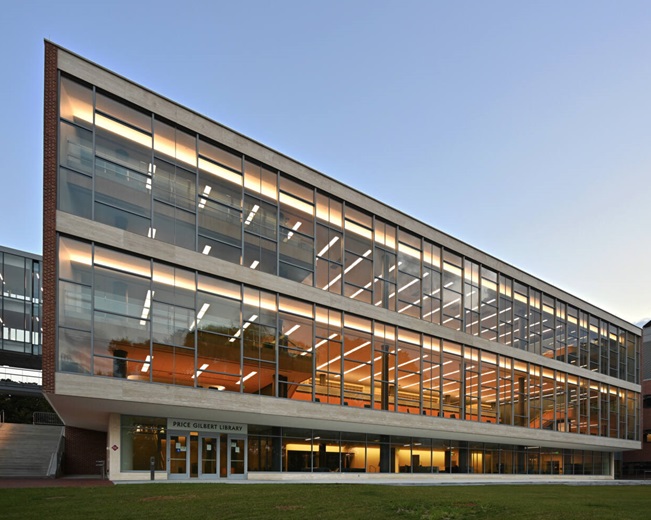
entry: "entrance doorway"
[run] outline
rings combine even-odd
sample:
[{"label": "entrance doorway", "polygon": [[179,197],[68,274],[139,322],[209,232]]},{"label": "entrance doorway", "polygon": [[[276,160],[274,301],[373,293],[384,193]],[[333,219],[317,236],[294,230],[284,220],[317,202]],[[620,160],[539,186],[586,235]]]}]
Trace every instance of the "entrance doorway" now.
[{"label": "entrance doorway", "polygon": [[228,470],[228,477],[236,479],[241,479],[245,478],[247,464],[247,460],[246,437],[233,435],[228,435],[228,444],[229,448],[228,453],[228,462],[227,466]]},{"label": "entrance doorway", "polygon": [[244,479],[246,475],[247,461],[247,436],[186,431],[169,431],[167,437],[167,458],[168,478],[172,480],[201,479],[209,480],[223,478]]}]

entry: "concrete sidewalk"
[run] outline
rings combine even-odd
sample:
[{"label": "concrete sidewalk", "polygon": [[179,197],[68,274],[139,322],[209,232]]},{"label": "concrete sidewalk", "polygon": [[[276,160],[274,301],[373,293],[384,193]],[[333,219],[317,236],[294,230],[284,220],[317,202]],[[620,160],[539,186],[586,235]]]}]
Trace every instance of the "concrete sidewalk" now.
[{"label": "concrete sidewalk", "polygon": [[0,489],[15,488],[36,488],[59,487],[88,487],[113,486],[112,481],[92,476],[73,476],[54,479],[48,478],[37,479],[31,478],[0,478]]},{"label": "concrete sidewalk", "polygon": [[311,480],[300,481],[244,480],[218,480],[214,481],[202,480],[160,480],[118,481],[114,482],[94,476],[72,476],[56,479],[0,479],[0,489],[7,488],[35,488],[58,487],[94,487],[120,485],[183,484],[191,485],[196,484],[249,485],[254,484],[277,485],[308,484],[356,484],[398,486],[478,486],[495,485],[518,486],[553,485],[580,486],[633,486],[642,485],[651,486],[651,479],[647,480],[535,480],[528,481],[518,480],[467,479],[443,480],[404,479],[398,480],[389,478],[385,479],[362,480],[358,479],[343,479],[335,481]]}]

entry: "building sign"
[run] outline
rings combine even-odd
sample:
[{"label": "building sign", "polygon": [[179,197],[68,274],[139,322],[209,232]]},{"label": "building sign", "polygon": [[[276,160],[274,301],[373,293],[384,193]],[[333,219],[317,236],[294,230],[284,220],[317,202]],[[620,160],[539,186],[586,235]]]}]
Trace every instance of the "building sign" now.
[{"label": "building sign", "polygon": [[180,419],[174,418],[167,418],[167,430],[188,430],[200,432],[232,433],[247,434],[247,425],[245,424],[228,423],[214,422],[199,420]]}]

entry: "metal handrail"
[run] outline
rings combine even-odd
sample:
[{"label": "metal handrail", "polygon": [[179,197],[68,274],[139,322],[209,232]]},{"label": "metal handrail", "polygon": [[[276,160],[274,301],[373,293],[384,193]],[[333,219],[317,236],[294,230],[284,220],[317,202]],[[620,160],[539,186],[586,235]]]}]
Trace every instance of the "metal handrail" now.
[{"label": "metal handrail", "polygon": [[65,440],[64,429],[62,428],[58,443],[57,450],[53,452],[51,456],[47,474],[47,478],[55,478],[59,476],[61,472],[61,465],[65,449]]}]

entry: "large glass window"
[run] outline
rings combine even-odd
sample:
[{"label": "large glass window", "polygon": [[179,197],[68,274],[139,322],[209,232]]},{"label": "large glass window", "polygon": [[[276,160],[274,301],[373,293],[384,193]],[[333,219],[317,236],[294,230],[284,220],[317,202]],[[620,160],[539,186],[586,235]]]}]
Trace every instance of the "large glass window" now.
[{"label": "large glass window", "polygon": [[[321,193],[317,193],[316,200],[316,214],[317,218],[316,235],[316,261],[315,286],[337,294],[342,294],[343,278],[343,262],[342,203]],[[366,291],[367,298],[363,300],[370,303],[370,291]],[[360,295],[365,291],[361,290]]]},{"label": "large glass window", "polygon": [[422,291],[421,286],[421,242],[419,238],[405,231],[401,230],[399,235],[400,239],[398,246],[398,277],[397,284],[398,306],[398,312],[417,318],[421,318],[421,295]]},{"label": "large glass window", "polygon": [[166,471],[166,419],[161,418],[130,416],[121,416],[120,439],[121,443],[120,470],[124,472],[137,471],[150,471],[150,459],[154,459],[154,469],[158,471]]},{"label": "large glass window", "polygon": [[243,376],[236,384],[241,387],[243,392],[273,396],[277,395],[275,382],[277,337],[277,309],[276,298],[274,294],[245,287],[243,300],[242,317],[243,323],[241,332],[235,335],[242,338],[243,354]]},{"label": "large glass window", "polygon": [[163,119],[130,103],[63,75],[60,82],[58,209],[117,228],[282,277],[481,337],[630,381],[637,380],[639,347],[636,337],[600,319],[508,277],[476,261],[440,247],[361,208],[343,202],[253,159]]},{"label": "large glass window", "polygon": [[424,244],[423,259],[422,290],[423,291],[422,304],[422,319],[437,324],[441,323],[442,292],[441,277],[441,254],[440,247],[427,242]]},{"label": "large glass window", "polygon": [[[235,392],[256,393],[275,397],[418,414],[605,436],[635,438],[637,425],[636,394],[584,378],[579,378],[494,354],[361,317],[222,280],[122,252],[61,237],[59,245],[59,297],[58,370]],[[27,292],[15,285],[13,292]]]},{"label": "large glass window", "polygon": [[[389,292],[383,291],[389,287],[383,287],[380,279],[374,284],[373,272],[374,268],[373,259],[373,245],[372,216],[348,206],[346,207],[345,230],[344,285],[344,295],[368,303],[374,303],[380,306],[383,298],[388,299]],[[375,301],[371,300],[375,289]],[[377,263],[375,268],[376,272],[380,264]]]},{"label": "large glass window", "polygon": [[279,272],[280,276],[313,286],[314,256],[314,190],[282,175],[280,179],[279,208],[279,253],[280,257]]},{"label": "large glass window", "polygon": [[463,304],[462,300],[463,284],[463,266],[461,257],[448,251],[444,251],[443,262],[443,303],[442,307],[443,317],[442,325],[457,330],[462,330],[463,318],[462,314]]}]

